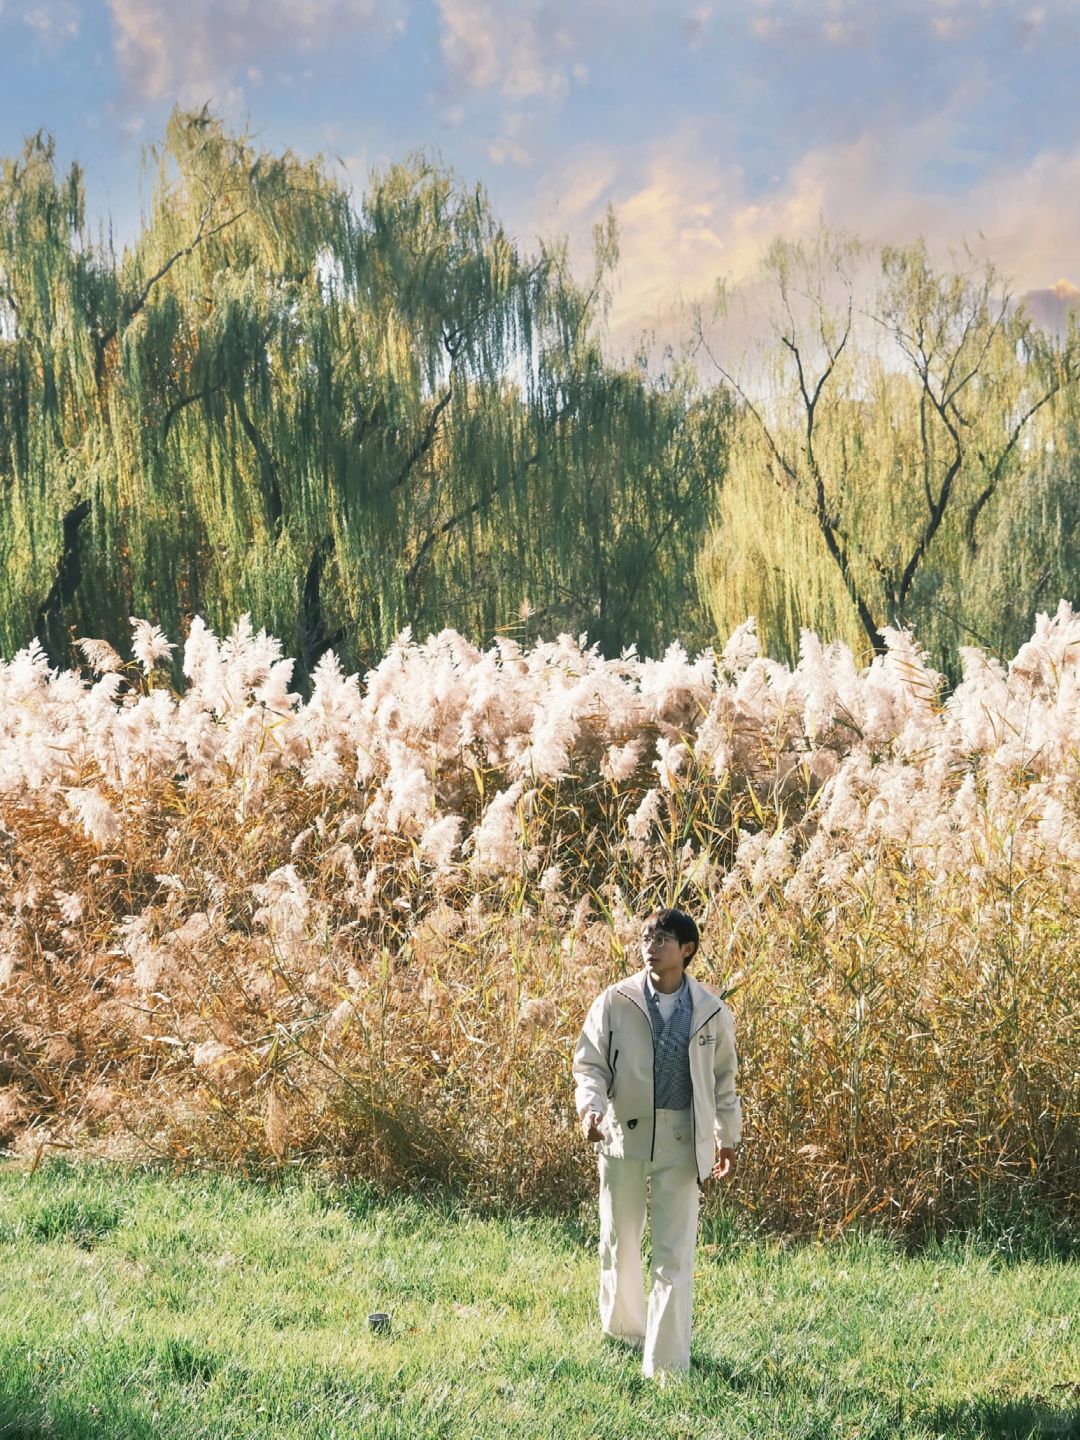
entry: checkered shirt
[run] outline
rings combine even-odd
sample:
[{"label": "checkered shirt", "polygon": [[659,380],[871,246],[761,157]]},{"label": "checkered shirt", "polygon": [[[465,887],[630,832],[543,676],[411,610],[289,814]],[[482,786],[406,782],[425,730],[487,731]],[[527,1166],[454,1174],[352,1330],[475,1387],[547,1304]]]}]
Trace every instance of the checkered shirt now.
[{"label": "checkered shirt", "polygon": [[689,987],[684,980],[673,1011],[665,1026],[655,991],[647,981],[644,988],[654,1038],[654,1103],[657,1108],[682,1110],[691,1107],[693,1095],[689,1061],[689,1045],[693,1006]]}]

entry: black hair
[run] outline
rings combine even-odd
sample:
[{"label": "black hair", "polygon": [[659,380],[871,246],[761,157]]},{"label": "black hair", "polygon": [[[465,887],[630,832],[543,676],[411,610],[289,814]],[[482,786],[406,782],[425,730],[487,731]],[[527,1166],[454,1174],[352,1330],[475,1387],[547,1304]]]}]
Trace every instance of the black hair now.
[{"label": "black hair", "polygon": [[696,948],[684,961],[684,970],[695,957],[700,944],[700,933],[697,924],[689,914],[675,907],[668,907],[651,913],[645,917],[643,923],[654,922],[655,927],[669,931],[676,937],[681,945],[692,942]]}]

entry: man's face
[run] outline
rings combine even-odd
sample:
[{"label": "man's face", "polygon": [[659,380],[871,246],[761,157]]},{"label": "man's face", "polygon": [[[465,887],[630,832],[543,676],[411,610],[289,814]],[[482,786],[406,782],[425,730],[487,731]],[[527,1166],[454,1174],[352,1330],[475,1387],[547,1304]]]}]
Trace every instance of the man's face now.
[{"label": "man's face", "polygon": [[642,959],[655,986],[658,982],[669,983],[681,977],[684,969],[684,950],[692,952],[692,941],[682,946],[675,935],[649,919],[643,925],[641,935]]}]

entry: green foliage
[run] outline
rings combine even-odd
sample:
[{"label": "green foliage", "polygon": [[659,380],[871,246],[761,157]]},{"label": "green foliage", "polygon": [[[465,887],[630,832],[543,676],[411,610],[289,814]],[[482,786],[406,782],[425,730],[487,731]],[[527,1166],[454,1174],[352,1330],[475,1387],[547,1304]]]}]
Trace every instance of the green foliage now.
[{"label": "green foliage", "polygon": [[1076,486],[1076,335],[1059,347],[1033,327],[991,266],[934,264],[922,242],[873,254],[843,235],[775,242],[764,262],[770,340],[744,369],[718,349],[712,389],[688,366],[616,368],[601,344],[619,237],[612,214],[596,229],[594,273],[579,285],[559,243],[526,256],[500,226],[485,195],[422,154],[373,176],[357,207],[319,162],[266,153],[205,112],[175,112],[153,157],[156,179],[147,223],[123,256],[87,235],[80,169],[58,172],[52,139],[39,133],[0,172],[0,649],[8,655],[38,634],[55,663],[73,662],[72,637],[90,633],[124,646],[129,614],[144,615],[175,635],[196,611],[222,629],[247,610],[297,657],[301,678],[333,646],[349,667],[371,663],[406,624],[421,634],[451,625],[480,643],[509,628],[521,639],[585,629],[608,655],[630,644],[654,653],[676,638],[696,648],[756,613],[767,647],[792,659],[803,626],[873,652],[888,625],[908,625],[952,676],[967,642],[1011,654],[1030,632],[1035,611],[1076,593],[1080,556],[1080,487]]},{"label": "green foliage", "polygon": [[160,147],[149,219],[121,258],[86,237],[80,171],[57,175],[52,141],[39,135],[2,171],[0,220],[0,650],[9,653],[38,633],[54,661],[71,663],[71,637],[89,634],[125,643],[128,614],[145,615],[176,635],[193,612],[224,628],[245,611],[281,638],[305,674],[332,645],[349,666],[374,660],[406,624],[421,634],[450,625],[481,641],[511,623],[526,637],[558,628],[587,631],[607,652],[709,638],[689,561],[722,476],[728,403],[684,369],[659,376],[611,367],[601,352],[607,281],[619,253],[613,217],[597,228],[595,270],[587,289],[573,281],[562,245],[524,256],[492,215],[487,197],[421,154],[374,177],[357,210],[319,162],[265,154],[206,113],[174,113]]},{"label": "green foliage", "polygon": [[977,642],[1010,656],[1030,634],[1035,613],[1077,593],[1075,450],[1064,436],[1076,427],[1077,334],[1060,344],[1033,326],[992,266],[936,267],[923,242],[873,253],[824,229],[812,241],[775,243],[764,262],[765,340],[741,368],[714,348],[702,327],[700,343],[741,400],[730,470],[698,572],[721,634],[755,613],[768,646],[790,660],[797,655],[801,628],[842,639],[865,654],[882,649],[885,627],[911,627],[939,663],[956,675],[959,646]]}]

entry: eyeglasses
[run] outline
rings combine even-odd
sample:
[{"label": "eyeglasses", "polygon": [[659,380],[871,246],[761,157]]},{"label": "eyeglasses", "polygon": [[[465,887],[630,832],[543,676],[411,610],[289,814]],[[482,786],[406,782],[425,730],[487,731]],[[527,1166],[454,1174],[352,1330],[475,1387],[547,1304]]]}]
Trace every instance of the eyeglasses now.
[{"label": "eyeglasses", "polygon": [[655,945],[663,945],[670,941],[678,938],[673,933],[661,929],[657,929],[651,932],[644,932],[641,937],[643,945],[650,948]]}]

